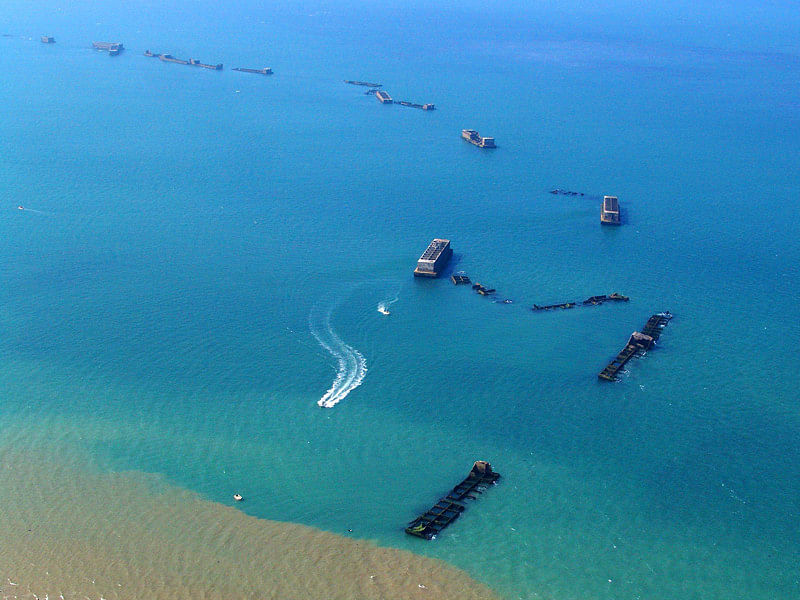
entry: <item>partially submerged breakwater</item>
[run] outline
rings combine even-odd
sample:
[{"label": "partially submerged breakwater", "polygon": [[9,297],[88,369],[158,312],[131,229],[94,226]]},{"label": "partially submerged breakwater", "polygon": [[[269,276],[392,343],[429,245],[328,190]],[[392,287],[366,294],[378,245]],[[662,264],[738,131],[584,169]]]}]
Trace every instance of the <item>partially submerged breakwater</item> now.
[{"label": "partially submerged breakwater", "polygon": [[379,102],[386,105],[397,104],[397,105],[429,111],[435,110],[435,105],[432,103],[419,103],[403,100],[394,100],[388,92],[382,89],[382,84],[355,80],[344,80],[347,84],[371,88],[364,92],[365,95],[374,95]]},{"label": "partially submerged breakwater", "polygon": [[363,93],[367,95],[374,95],[379,102],[383,104],[395,104],[407,107],[420,109],[428,111],[435,110],[435,105],[431,103],[422,104],[401,100],[394,100],[387,91],[379,89],[371,89]]},{"label": "partially submerged breakwater", "polygon": [[461,135],[462,139],[480,148],[492,149],[497,148],[494,137],[489,137],[481,136],[477,130],[469,129],[463,129]]},{"label": "partially submerged breakwater", "polygon": [[617,301],[628,302],[630,298],[613,291],[613,293],[605,295],[592,296],[582,301],[574,301],[545,305],[541,305],[533,304],[532,311],[544,311],[562,309],[570,309],[579,306],[596,306],[611,301]]},{"label": "partially submerged breakwater", "polygon": [[358,86],[363,86],[367,87],[376,88],[382,87],[382,84],[378,83],[374,83],[362,81],[352,80],[345,80],[345,83]]},{"label": "partially submerged breakwater", "polygon": [[[453,254],[450,239],[434,238],[418,260],[414,273],[414,277],[438,278],[445,270]],[[629,302],[629,297],[615,292],[591,296],[582,301],[574,301],[544,305],[533,304],[532,311],[544,311],[562,309],[569,309],[579,306],[596,306],[609,302]],[[456,271],[450,275],[451,282],[456,285],[470,285],[472,290],[481,296],[494,298],[496,303],[512,304],[513,300],[508,298],[496,299],[497,289],[478,282],[473,283],[466,271]]]},{"label": "partially submerged breakwater", "polygon": [[157,58],[163,62],[173,63],[183,65],[199,67],[211,70],[223,70],[223,64],[207,64],[195,59],[191,58],[187,60],[177,58],[169,54],[164,54],[154,53],[149,50],[145,50],[144,56]]},{"label": "partially submerged breakwater", "polygon": [[432,539],[457,519],[466,508],[465,500],[476,500],[477,496],[499,480],[501,476],[492,470],[491,464],[485,461],[476,461],[467,477],[457,485],[444,497],[434,504],[434,506],[409,523],[405,530],[407,534],[428,540]]},{"label": "partially submerged breakwater", "polygon": [[120,54],[124,49],[124,44],[117,42],[108,42],[96,41],[92,42],[92,46],[97,50],[107,52],[111,56],[116,56]]},{"label": "partially submerged breakwater", "polygon": [[650,317],[641,332],[633,331],[626,345],[610,363],[598,374],[598,378],[608,381],[617,381],[619,373],[630,359],[637,355],[641,355],[654,346],[661,334],[663,329],[674,316],[668,311],[655,314]]},{"label": "partially submerged breakwater", "polygon": [[577,192],[558,188],[549,191],[549,193],[554,195],[577,196],[585,196],[584,192]]},{"label": "partially submerged breakwater", "polygon": [[267,67],[259,69],[249,68],[235,67],[231,70],[235,71],[255,74],[268,75],[272,75],[273,71],[271,68]]},{"label": "partially submerged breakwater", "polygon": [[[667,311],[652,315],[640,332],[633,332],[626,345],[619,353],[598,375],[600,379],[614,381],[618,379],[618,375],[628,361],[635,356],[643,354],[653,346],[660,336],[663,329],[672,318],[672,314]],[[435,238],[420,258],[413,275],[435,278],[441,275],[452,254],[450,240]],[[612,302],[617,303],[626,303],[630,301],[629,297],[616,292],[591,296],[581,301],[573,301],[542,305],[534,304],[531,310],[535,312],[571,309],[580,306],[597,306]],[[494,298],[494,303],[513,304],[512,299],[496,299],[497,290],[478,282],[473,283],[465,271],[455,271],[449,278],[455,286],[470,286],[473,291],[479,295]],[[458,507],[444,507],[442,517],[454,519],[451,514]]]}]

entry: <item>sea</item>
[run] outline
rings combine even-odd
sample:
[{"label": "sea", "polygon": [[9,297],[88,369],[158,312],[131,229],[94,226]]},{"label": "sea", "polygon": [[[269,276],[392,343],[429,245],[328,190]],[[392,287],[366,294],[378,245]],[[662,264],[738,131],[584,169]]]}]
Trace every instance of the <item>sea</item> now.
[{"label": "sea", "polygon": [[[529,1],[199,0],[152,1],[3,0],[0,7],[0,501],[0,596],[10,598],[406,598],[791,600],[800,597],[800,394],[798,390],[800,322],[800,13],[794,0]],[[464,478],[475,460],[487,460],[502,477],[433,541],[407,536],[403,528]],[[618,382],[601,382],[596,375],[655,312],[674,314],[654,349],[628,363]],[[455,254],[443,278],[414,279],[415,261],[433,238],[449,238]],[[436,104],[434,112],[384,104],[344,80],[376,81],[397,100]],[[538,313],[530,308],[615,292],[631,301]],[[173,64],[143,55],[145,50],[220,64],[221,72]],[[600,226],[602,195],[619,197],[622,226]],[[453,269],[498,292],[486,298],[448,280]],[[497,150],[482,150],[460,140],[464,127],[496,138]],[[125,43],[118,57],[92,49],[94,39]],[[273,68],[272,76],[235,72],[230,67]]]}]

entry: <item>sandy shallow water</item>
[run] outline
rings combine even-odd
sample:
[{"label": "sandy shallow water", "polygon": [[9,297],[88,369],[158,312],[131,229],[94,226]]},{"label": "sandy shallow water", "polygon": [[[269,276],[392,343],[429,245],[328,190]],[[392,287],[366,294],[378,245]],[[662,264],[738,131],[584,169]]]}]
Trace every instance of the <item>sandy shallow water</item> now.
[{"label": "sandy shallow water", "polygon": [[456,569],[436,560],[295,524],[261,520],[169,484],[157,476],[140,472],[106,473],[81,463],[74,451],[61,452],[58,443],[46,444],[22,429],[4,431],[0,443],[0,525],[3,541],[0,550],[0,598],[128,599],[267,598],[298,599],[321,598],[349,599],[384,598],[466,599],[495,598],[490,590]]}]

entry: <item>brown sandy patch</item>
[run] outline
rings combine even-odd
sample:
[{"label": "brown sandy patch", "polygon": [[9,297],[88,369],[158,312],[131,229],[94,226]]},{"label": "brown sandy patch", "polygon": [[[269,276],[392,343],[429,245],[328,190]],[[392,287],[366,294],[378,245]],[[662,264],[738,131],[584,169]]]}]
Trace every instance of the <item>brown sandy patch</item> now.
[{"label": "brown sandy patch", "polygon": [[236,598],[283,599],[486,599],[495,597],[490,590],[461,571],[438,560],[343,537],[301,525],[256,519],[231,508],[205,500],[193,493],[166,484],[157,477],[141,473],[101,473],[66,459],[57,447],[47,449],[16,437],[12,446],[7,437],[0,449],[0,598],[39,598],[144,599],[231,599]]}]

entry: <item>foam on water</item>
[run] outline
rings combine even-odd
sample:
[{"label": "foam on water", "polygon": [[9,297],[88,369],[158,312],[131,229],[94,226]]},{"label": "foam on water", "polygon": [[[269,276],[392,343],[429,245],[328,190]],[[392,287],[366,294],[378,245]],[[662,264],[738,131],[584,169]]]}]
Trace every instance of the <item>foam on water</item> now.
[{"label": "foam on water", "polygon": [[312,310],[309,316],[309,325],[311,333],[317,341],[337,362],[337,370],[336,375],[331,386],[317,403],[320,407],[331,408],[348,396],[350,392],[361,384],[367,372],[367,365],[366,360],[362,354],[340,338],[331,326],[332,307],[319,319],[317,310]]},{"label": "foam on water", "polygon": [[383,301],[378,304],[377,311],[384,315],[390,315],[389,307],[393,304],[399,300],[399,296],[395,295],[393,299],[387,301]]}]

